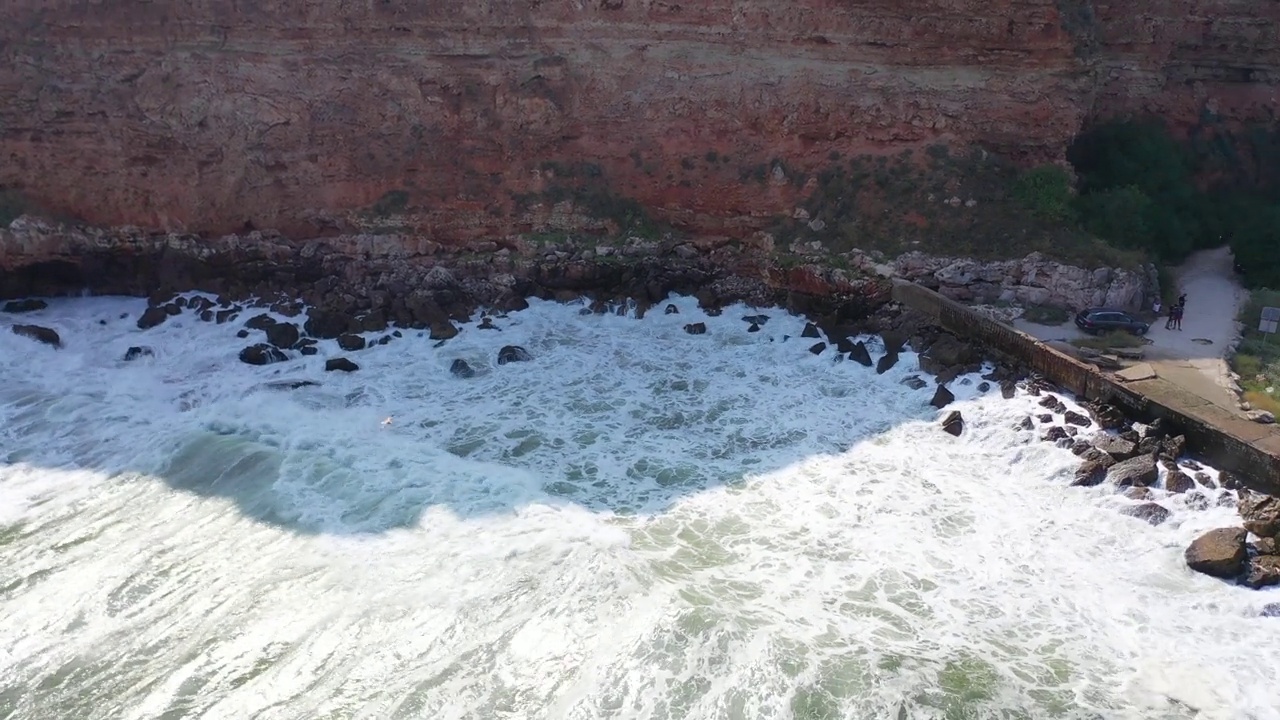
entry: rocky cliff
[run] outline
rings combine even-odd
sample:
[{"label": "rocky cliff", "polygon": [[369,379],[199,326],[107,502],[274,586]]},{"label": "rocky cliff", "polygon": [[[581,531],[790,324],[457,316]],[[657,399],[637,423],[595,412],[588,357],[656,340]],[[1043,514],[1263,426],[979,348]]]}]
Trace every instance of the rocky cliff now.
[{"label": "rocky cliff", "polygon": [[1020,159],[1054,160],[1089,116],[1152,109],[1188,125],[1208,109],[1242,121],[1270,115],[1280,70],[1279,5],[1268,0],[1194,0],[1178,3],[1065,0],[794,0],[484,0],[429,2],[170,0],[146,3],[9,0],[0,10],[0,184],[46,212],[102,225],[134,225],[200,234],[272,227],[294,237],[395,228],[449,243],[567,229],[612,233],[644,216],[700,233],[741,236],[766,226],[813,193],[819,174],[851,158],[883,156],[935,146],[970,147]]}]

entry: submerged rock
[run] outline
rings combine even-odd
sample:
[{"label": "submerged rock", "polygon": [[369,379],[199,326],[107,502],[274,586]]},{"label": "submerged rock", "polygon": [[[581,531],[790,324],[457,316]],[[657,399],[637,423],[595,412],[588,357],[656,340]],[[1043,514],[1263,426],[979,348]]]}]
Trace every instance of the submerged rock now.
[{"label": "submerged rock", "polygon": [[883,374],[894,367],[897,364],[899,357],[897,352],[889,352],[880,358],[876,365],[876,370],[877,374]]},{"label": "submerged rock", "polygon": [[1188,566],[1194,571],[1220,578],[1230,578],[1239,575],[1243,570],[1247,555],[1245,539],[1247,534],[1243,528],[1219,528],[1203,534],[1190,544],[1184,553],[1184,558]]},{"label": "submerged rock", "polygon": [[150,307],[144,311],[137,321],[136,324],[139,329],[149,329],[162,323],[169,317],[169,313],[162,307]]},{"label": "submerged rock", "polygon": [[1147,502],[1142,504],[1125,508],[1121,513],[1145,521],[1153,526],[1163,524],[1170,516],[1170,511],[1164,507],[1154,502]]},{"label": "submerged rock", "polygon": [[350,352],[362,350],[366,347],[367,343],[363,337],[353,334],[348,333],[340,335],[337,339],[337,343],[342,350]]},{"label": "submerged rock", "polygon": [[41,326],[33,325],[15,325],[11,328],[13,333],[56,348],[62,348],[62,342],[58,333],[52,329]]},{"label": "submerged rock", "polygon": [[264,343],[260,343],[255,345],[244,348],[239,355],[239,359],[246,364],[257,365],[264,365],[283,361],[287,360],[287,356],[280,350],[270,345]]},{"label": "submerged rock", "polygon": [[707,333],[706,323],[699,322],[687,324],[684,327],[685,332],[692,335],[699,335]]},{"label": "submerged rock", "polygon": [[7,302],[3,307],[4,312],[13,313],[23,313],[36,311],[47,308],[47,303],[43,300],[31,298],[32,299],[16,300]]},{"label": "submerged rock", "polygon": [[679,314],[679,310],[677,306],[673,304],[667,304],[664,310],[664,314],[669,315],[675,314]]},{"label": "submerged rock", "polygon": [[451,322],[447,320],[441,320],[431,323],[430,328],[429,338],[433,340],[447,340],[457,336],[460,330]]},{"label": "submerged rock", "polygon": [[748,328],[747,333],[756,333],[760,331],[760,327],[757,323],[752,323]]},{"label": "submerged rock", "polygon": [[803,330],[801,336],[803,338],[820,338],[821,334],[817,326],[811,322],[807,322]]},{"label": "submerged rock", "polygon": [[946,432],[954,436],[958,437],[962,434],[964,426],[964,421],[960,411],[951,411],[942,422],[942,429]]},{"label": "submerged rock", "polygon": [[922,389],[927,386],[928,383],[917,375],[911,375],[901,381],[901,384],[908,387],[913,390],[917,390]]},{"label": "submerged rock", "polygon": [[450,372],[454,375],[463,378],[470,378],[475,375],[475,371],[464,359],[456,359],[451,363]]},{"label": "submerged rock", "polygon": [[330,371],[353,372],[359,370],[359,366],[348,358],[342,357],[327,359],[325,365],[325,371]]},{"label": "submerged rock", "polygon": [[819,355],[824,352],[827,346],[825,342],[819,342],[809,347],[809,352],[815,355]]},{"label": "submerged rock", "polygon": [[153,356],[154,352],[152,348],[146,347],[133,346],[128,348],[123,358],[124,361],[132,361],[140,357],[147,356]]},{"label": "submerged rock", "polygon": [[266,386],[271,389],[298,389],[303,387],[318,386],[320,383],[308,380],[295,380],[291,381],[279,381],[267,383]]},{"label": "submerged rock", "polygon": [[513,362],[527,362],[533,359],[530,353],[522,347],[509,345],[501,348],[498,354],[497,361],[499,365],[504,365]]},{"label": "submerged rock", "polygon": [[298,327],[292,323],[276,323],[266,328],[266,335],[268,342],[278,348],[285,349],[294,347],[299,341],[301,336]]}]

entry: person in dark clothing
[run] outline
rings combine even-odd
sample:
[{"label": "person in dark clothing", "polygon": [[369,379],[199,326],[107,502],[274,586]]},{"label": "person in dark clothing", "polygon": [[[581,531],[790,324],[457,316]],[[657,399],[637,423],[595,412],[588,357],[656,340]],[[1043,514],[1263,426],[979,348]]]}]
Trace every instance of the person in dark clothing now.
[{"label": "person in dark clothing", "polygon": [[1181,325],[1183,317],[1184,306],[1180,303],[1171,310],[1171,319],[1174,329],[1181,331],[1182,330]]}]

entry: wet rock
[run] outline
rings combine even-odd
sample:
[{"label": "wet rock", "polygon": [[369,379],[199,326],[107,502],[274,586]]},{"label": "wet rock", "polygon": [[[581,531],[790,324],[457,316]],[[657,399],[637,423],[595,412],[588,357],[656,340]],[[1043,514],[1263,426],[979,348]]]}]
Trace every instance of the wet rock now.
[{"label": "wet rock", "polygon": [[480,330],[491,330],[500,331],[501,329],[494,325],[491,317],[487,316],[482,317],[480,324],[476,328]]},{"label": "wet rock", "polygon": [[1280,550],[1280,545],[1275,537],[1263,537],[1253,543],[1254,550],[1260,555],[1276,555]]},{"label": "wet rock", "polygon": [[1121,513],[1145,521],[1151,525],[1155,526],[1164,523],[1170,516],[1170,511],[1157,503],[1151,502],[1147,502],[1139,505],[1125,508]]},{"label": "wet rock", "polygon": [[1257,589],[1280,584],[1280,556],[1270,555],[1260,555],[1248,559],[1245,569],[1244,583],[1251,588]]},{"label": "wet rock", "polygon": [[1180,494],[1192,490],[1195,486],[1194,480],[1180,470],[1175,469],[1166,473],[1165,484],[1165,488],[1168,492]]},{"label": "wet rock", "polygon": [[1132,443],[1136,446],[1142,439],[1135,430],[1131,429],[1122,430],[1117,434],[1120,438]]},{"label": "wet rock", "polygon": [[451,322],[447,320],[442,320],[431,323],[430,328],[429,339],[436,340],[447,340],[457,336],[459,332],[458,328]]},{"label": "wet rock", "polygon": [[342,350],[350,352],[358,351],[364,349],[367,345],[366,340],[361,336],[347,333],[342,335],[337,338],[337,343]]},{"label": "wet rock", "polygon": [[949,434],[957,437],[962,434],[964,426],[964,421],[960,411],[952,411],[942,420],[942,429]]},{"label": "wet rock", "polygon": [[1194,474],[1193,479],[1199,484],[1209,488],[1216,488],[1216,484],[1212,477],[1203,472],[1198,472]]},{"label": "wet rock", "polygon": [[175,316],[181,314],[182,307],[177,302],[170,302],[163,306],[165,313],[170,316]]},{"label": "wet rock", "polygon": [[1137,501],[1146,501],[1152,499],[1152,493],[1149,488],[1141,487],[1129,487],[1124,490],[1123,494],[1124,496]]},{"label": "wet rock", "polygon": [[1100,450],[1110,455],[1118,461],[1128,460],[1136,455],[1136,444],[1116,436],[1103,434],[1094,439],[1094,446]]},{"label": "wet rock", "polygon": [[948,405],[955,400],[955,395],[944,386],[938,385],[933,396],[930,403],[934,408],[941,409]]},{"label": "wet rock", "polygon": [[246,364],[257,365],[264,365],[283,361],[287,360],[287,356],[280,350],[265,343],[260,343],[244,348],[239,355],[239,359]]},{"label": "wet rock", "polygon": [[154,352],[152,348],[146,347],[133,346],[128,348],[123,357],[124,361],[132,361],[145,356],[153,356]]},{"label": "wet rock", "polygon": [[475,375],[475,371],[464,359],[455,359],[450,366],[450,372],[457,377],[466,378],[470,378]]},{"label": "wet rock", "polygon": [[199,313],[199,319],[204,322],[210,322],[214,320],[214,311],[209,309],[205,309]]},{"label": "wet rock", "polygon": [[268,314],[263,313],[252,317],[243,324],[246,328],[258,330],[266,330],[276,324],[276,320]]},{"label": "wet rock", "polygon": [[1090,487],[1099,485],[1106,480],[1108,468],[1102,463],[1095,460],[1085,462],[1076,470],[1072,486]]},{"label": "wet rock", "polygon": [[849,359],[857,362],[866,367],[871,367],[873,362],[865,344],[863,341],[859,341],[854,344],[852,349],[849,354]]},{"label": "wet rock", "polygon": [[250,335],[249,330],[241,328],[235,335],[239,338],[246,338]]},{"label": "wet rock", "polygon": [[1098,462],[1108,468],[1114,466],[1117,461],[1109,455],[1091,446],[1085,452],[1081,454],[1081,458],[1086,461]]},{"label": "wet rock", "polygon": [[137,321],[136,324],[139,329],[149,329],[163,323],[170,315],[161,307],[150,307],[144,311]]},{"label": "wet rock", "polygon": [[1092,448],[1088,441],[1081,439],[1076,439],[1070,448],[1072,453],[1078,456],[1082,456]]},{"label": "wet rock", "polygon": [[11,327],[13,333],[56,348],[62,348],[62,342],[58,333],[50,328],[34,325],[15,325]]},{"label": "wet rock", "polygon": [[769,316],[761,314],[745,316],[743,316],[742,320],[748,323],[763,326],[768,322]]},{"label": "wet rock", "polygon": [[1184,558],[1188,566],[1194,571],[1220,578],[1233,578],[1243,571],[1247,557],[1246,542],[1246,531],[1241,528],[1219,528],[1205,533],[1192,542],[1184,553]]},{"label": "wet rock", "polygon": [[978,384],[977,391],[981,393],[985,393],[989,391],[991,387],[990,383],[985,381]]},{"label": "wet rock", "polygon": [[1103,430],[1117,430],[1128,427],[1128,422],[1122,411],[1112,405],[1103,403],[1101,404],[1092,405],[1088,408],[1092,414],[1094,419]]},{"label": "wet rock", "polygon": [[1068,435],[1065,428],[1056,425],[1049,428],[1042,436],[1042,440],[1050,442],[1056,442],[1068,439]]},{"label": "wet rock", "polygon": [[231,309],[216,311],[214,318],[216,324],[222,324],[233,321],[239,314],[238,310]]},{"label": "wet rock", "polygon": [[305,356],[312,356],[318,354],[318,348],[312,345],[305,345],[299,349],[301,354]]},{"label": "wet rock", "polygon": [[353,332],[358,329],[359,325],[351,316],[345,313],[335,311],[313,308],[308,313],[308,318],[305,322],[303,328],[307,335],[323,339],[333,339],[345,333]]},{"label": "wet rock", "polygon": [[747,333],[755,333],[760,331],[760,325],[753,323],[748,327]]},{"label": "wet rock", "polygon": [[911,375],[901,381],[901,384],[906,386],[913,390],[918,390],[926,387],[928,383],[917,375]]},{"label": "wet rock", "polygon": [[1260,537],[1273,537],[1280,533],[1280,498],[1245,490],[1240,492],[1240,497],[1238,503],[1238,510],[1244,522],[1244,527],[1250,532]]},{"label": "wet rock", "polygon": [[1080,413],[1069,410],[1064,414],[1064,421],[1069,424],[1084,427],[1090,427],[1093,423],[1088,417]]},{"label": "wet rock", "polygon": [[1118,463],[1108,469],[1107,480],[1121,487],[1130,486],[1137,486],[1146,487],[1155,483],[1158,478],[1158,470],[1154,459],[1149,456],[1139,456]]},{"label": "wet rock", "polygon": [[1039,405],[1048,409],[1056,413],[1065,413],[1067,409],[1064,403],[1057,397],[1051,394],[1047,394],[1039,401]]},{"label": "wet rock", "polygon": [[1245,488],[1246,486],[1242,478],[1230,471],[1222,470],[1219,473],[1219,480],[1222,487],[1228,490],[1240,490]]},{"label": "wet rock", "polygon": [[823,342],[819,342],[809,347],[809,352],[815,355],[819,355],[824,352],[827,347],[826,343]]},{"label": "wet rock", "polygon": [[344,357],[328,358],[325,363],[325,370],[330,371],[353,372],[358,370],[359,366],[355,363],[347,358]]},{"label": "wet rock", "polygon": [[897,352],[886,353],[886,354],[880,358],[876,365],[876,370],[877,374],[883,374],[894,367],[898,363],[899,356]]},{"label": "wet rock", "polygon": [[805,325],[801,335],[802,338],[820,338],[821,334],[815,323],[810,322]]},{"label": "wet rock", "polygon": [[692,335],[697,335],[706,334],[707,330],[705,323],[700,322],[698,323],[694,323],[686,324],[684,327],[685,332]]},{"label": "wet rock", "polygon": [[290,390],[297,389],[304,387],[319,386],[320,383],[308,380],[296,380],[292,381],[281,381],[266,383],[266,387],[273,389],[286,389]]},{"label": "wet rock", "polygon": [[300,341],[300,333],[298,327],[292,323],[277,323],[266,328],[266,336],[269,343],[279,348],[284,349],[293,347]]},{"label": "wet rock", "polygon": [[1280,617],[1280,603],[1270,603],[1263,606],[1259,613],[1261,617]]},{"label": "wet rock", "polygon": [[1211,499],[1203,492],[1199,490],[1193,490],[1185,494],[1185,501],[1188,508],[1197,511],[1205,511],[1210,505]]},{"label": "wet rock", "polygon": [[1002,398],[1007,399],[1011,399],[1016,396],[1017,386],[1015,382],[1011,380],[1004,380],[1000,384]]},{"label": "wet rock", "polygon": [[1049,424],[1053,422],[1053,415],[1048,413],[1037,415],[1038,421],[1042,424]]},{"label": "wet rock", "polygon": [[1136,447],[1135,453],[1141,455],[1158,455],[1160,448],[1160,441],[1153,438],[1148,437],[1146,438],[1141,438]]},{"label": "wet rock", "polygon": [[530,353],[522,347],[509,345],[501,348],[498,354],[497,361],[498,365],[504,365],[513,362],[527,362],[533,359]]},{"label": "wet rock", "polygon": [[31,298],[31,299],[16,300],[7,302],[3,308],[4,312],[13,313],[23,313],[37,311],[47,308],[47,303],[43,300]]},{"label": "wet rock", "polygon": [[963,367],[975,361],[976,355],[970,345],[949,334],[943,333],[937,338],[920,357],[920,365],[922,370],[935,374],[946,368],[959,366]]},{"label": "wet rock", "polygon": [[664,314],[669,315],[675,314],[679,314],[679,308],[673,304],[667,304],[664,310]]},{"label": "wet rock", "polygon": [[1035,424],[1033,420],[1030,416],[1024,417],[1019,426],[1020,427],[1025,430],[1034,430]]}]

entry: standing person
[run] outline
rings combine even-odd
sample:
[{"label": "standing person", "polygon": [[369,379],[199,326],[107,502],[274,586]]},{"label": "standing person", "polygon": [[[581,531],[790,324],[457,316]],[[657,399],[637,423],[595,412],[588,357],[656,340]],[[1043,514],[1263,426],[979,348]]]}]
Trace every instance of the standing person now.
[{"label": "standing person", "polygon": [[1179,297],[1177,303],[1179,307],[1185,308],[1186,300],[1187,296],[1186,293],[1182,293]]},{"label": "standing person", "polygon": [[1169,308],[1169,310],[1165,327],[1166,330],[1172,330],[1174,326],[1174,320],[1178,307],[1176,304]]},{"label": "standing person", "polygon": [[1162,307],[1162,303],[1158,297],[1154,302],[1152,308],[1155,315],[1157,317],[1161,316]]},{"label": "standing person", "polygon": [[1182,330],[1181,326],[1184,310],[1184,306],[1180,304],[1171,309],[1171,319],[1175,330]]}]

